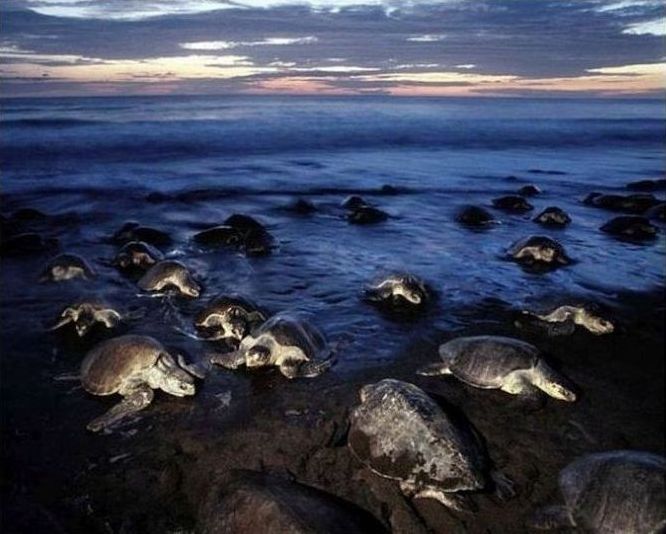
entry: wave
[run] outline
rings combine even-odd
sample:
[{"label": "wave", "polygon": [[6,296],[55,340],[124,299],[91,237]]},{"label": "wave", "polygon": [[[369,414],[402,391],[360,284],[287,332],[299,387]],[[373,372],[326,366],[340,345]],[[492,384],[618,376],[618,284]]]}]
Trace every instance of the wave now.
[{"label": "wave", "polygon": [[634,119],[502,120],[492,119],[448,120],[435,117],[403,118],[392,116],[371,119],[347,113],[336,116],[280,117],[226,120],[108,122],[71,118],[25,119],[3,122],[5,132],[13,133],[2,137],[0,162],[7,164],[33,158],[44,160],[69,157],[85,160],[114,161],[144,161],[212,157],[260,153],[394,149],[407,148],[439,149],[444,148],[469,149],[572,148],[664,144],[664,122],[659,119]]}]

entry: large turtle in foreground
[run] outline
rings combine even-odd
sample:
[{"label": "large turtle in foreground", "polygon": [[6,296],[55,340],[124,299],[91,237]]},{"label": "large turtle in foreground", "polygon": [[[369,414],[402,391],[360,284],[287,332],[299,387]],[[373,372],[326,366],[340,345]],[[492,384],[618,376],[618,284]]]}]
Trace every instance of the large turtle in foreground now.
[{"label": "large turtle in foreground", "polygon": [[90,422],[86,427],[95,432],[108,428],[124,418],[148,406],[153,398],[153,389],[160,389],[172,395],[180,397],[195,395],[194,377],[182,368],[158,341],[148,336],[127,335],[114,338],[101,343],[89,351],[81,364],[80,375],[82,384],[85,390],[94,395],[105,396],[119,393],[124,399],[103,415]]},{"label": "large turtle in foreground", "polygon": [[536,511],[529,521],[530,527],[546,530],[570,527],[587,532],[610,534],[661,534],[666,528],[666,457],[645,452],[628,450],[619,450],[586,455],[574,461],[561,471],[559,477],[559,488],[565,503],[546,507]]},{"label": "large turtle in foreground", "polygon": [[351,412],[348,445],[354,455],[376,474],[382,477],[398,481],[402,491],[407,497],[435,499],[446,506],[459,511],[470,511],[475,506],[462,492],[480,491],[489,486],[491,477],[507,497],[511,492],[511,485],[508,480],[491,471],[489,459],[480,439],[469,425],[456,421],[424,392],[414,384],[392,379],[384,379],[377,383],[364,386],[360,391],[361,402]]},{"label": "large turtle in foreground", "polygon": [[516,339],[498,336],[473,336],[456,338],[443,344],[439,347],[440,362],[427,365],[419,370],[418,374],[429,376],[434,375],[452,375],[471,386],[483,389],[499,389],[510,394],[531,396],[539,390],[556,399],[571,402],[575,401],[577,396],[568,380],[555,371],[541,358],[540,351],[531,344]]},{"label": "large turtle in foreground", "polygon": [[286,378],[315,377],[327,370],[333,363],[332,350],[322,333],[310,323],[286,313],[281,313],[274,316],[241,341],[238,350],[231,352],[214,354],[211,358],[212,363],[231,369],[236,369],[244,364],[248,368],[276,366]]}]

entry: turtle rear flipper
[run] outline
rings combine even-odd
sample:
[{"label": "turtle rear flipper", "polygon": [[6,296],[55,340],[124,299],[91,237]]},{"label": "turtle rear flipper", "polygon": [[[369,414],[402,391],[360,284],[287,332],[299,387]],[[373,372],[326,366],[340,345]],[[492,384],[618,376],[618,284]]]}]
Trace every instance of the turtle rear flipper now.
[{"label": "turtle rear flipper", "polygon": [[97,432],[108,429],[126,417],[145,408],[151,403],[154,396],[153,390],[148,385],[143,385],[125,393],[123,400],[114,406],[103,415],[88,423],[87,427],[88,431]]},{"label": "turtle rear flipper", "polygon": [[280,372],[289,379],[298,378],[310,378],[318,376],[328,370],[335,362],[335,358],[331,358],[321,361],[313,361],[287,360],[279,366]]},{"label": "turtle rear flipper", "polygon": [[428,364],[420,368],[415,373],[422,376],[433,376],[446,375],[451,374],[448,363],[440,362],[436,362],[434,363]]},{"label": "turtle rear flipper", "polygon": [[560,505],[554,505],[541,508],[532,513],[527,522],[528,527],[541,530],[549,530],[576,526],[565,507]]}]

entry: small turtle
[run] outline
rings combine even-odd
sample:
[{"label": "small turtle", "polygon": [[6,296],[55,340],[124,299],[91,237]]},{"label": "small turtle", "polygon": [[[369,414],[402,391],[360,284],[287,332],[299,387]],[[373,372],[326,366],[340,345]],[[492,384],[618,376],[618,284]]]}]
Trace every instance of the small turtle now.
[{"label": "small turtle", "polygon": [[527,267],[540,268],[546,267],[551,268],[571,264],[572,260],[568,256],[563,246],[552,238],[546,236],[532,235],[517,241],[508,250],[508,256],[515,261]]},{"label": "small turtle", "polygon": [[404,274],[400,273],[387,276],[369,286],[365,291],[364,296],[370,302],[398,310],[421,308],[427,304],[430,299],[430,293],[425,283],[417,277],[411,274]]},{"label": "small turtle", "polygon": [[596,207],[613,211],[620,211],[635,214],[642,214],[648,209],[656,205],[660,202],[654,195],[646,193],[626,195],[603,194],[596,192],[592,192],[583,201],[583,203]]},{"label": "small turtle", "polygon": [[209,247],[223,246],[236,247],[240,247],[242,243],[243,237],[241,233],[234,227],[227,225],[220,225],[214,227],[208,228],[194,235],[193,238],[195,242],[201,245]]},{"label": "small turtle", "polygon": [[373,224],[385,221],[388,217],[387,213],[377,208],[370,206],[360,206],[350,211],[346,219],[351,223],[356,224]]},{"label": "small turtle", "polygon": [[571,223],[571,218],[565,211],[558,207],[553,206],[549,206],[533,219],[536,222],[544,226],[555,227],[563,227]]},{"label": "small turtle", "polygon": [[[600,316],[594,306],[587,305],[583,306],[563,305],[548,313],[540,314],[525,311],[521,312],[528,317],[532,317],[547,323],[567,323],[572,325],[579,325],[595,335],[611,334],[615,329],[613,322]],[[573,329],[565,333],[573,333]]]},{"label": "small turtle", "polygon": [[517,192],[518,195],[525,196],[534,196],[539,194],[542,192],[540,188],[532,184],[528,184],[520,188]]},{"label": "small turtle", "polygon": [[172,242],[171,237],[164,231],[150,227],[141,226],[138,222],[131,221],[126,223],[112,236],[111,241],[117,244],[124,244],[131,241],[142,241],[155,246],[169,246]]},{"label": "small turtle", "polygon": [[419,369],[417,373],[425,376],[452,375],[471,386],[483,389],[498,389],[514,395],[532,396],[539,389],[555,399],[570,402],[575,401],[577,397],[567,379],[557,373],[541,358],[539,349],[530,344],[516,339],[498,336],[474,336],[457,338],[442,344],[439,348],[440,362],[434,363]]},{"label": "small turtle", "polygon": [[533,209],[533,207],[524,197],[517,195],[508,195],[493,199],[492,204],[495,208],[510,212],[515,212],[520,213],[529,211]]},{"label": "small turtle", "polygon": [[97,276],[85,259],[78,255],[65,253],[52,258],[47,264],[40,275],[39,282],[59,282],[79,278],[89,280]]},{"label": "small turtle", "polygon": [[88,299],[76,302],[65,307],[61,312],[56,323],[47,329],[52,331],[60,329],[70,324],[73,325],[79,337],[83,337],[98,323],[103,325],[108,329],[112,329],[119,325],[122,320],[122,315],[100,299]]},{"label": "small turtle", "polygon": [[237,351],[212,355],[211,362],[230,369],[236,369],[242,365],[251,368],[271,366],[277,366],[281,373],[288,378],[313,377],[320,375],[333,365],[332,351],[321,332],[309,323],[285,313],[280,313],[269,319],[241,341]]},{"label": "small turtle", "polygon": [[163,260],[163,255],[159,250],[145,242],[137,241],[131,241],[122,246],[116,255],[112,263],[116,267],[120,270],[125,271],[129,271],[133,270],[144,271],[148,269],[158,262]]},{"label": "small turtle", "polygon": [[398,480],[402,491],[407,497],[435,499],[446,506],[459,511],[469,511],[474,509],[473,503],[461,492],[480,491],[489,486],[489,478],[493,479],[506,496],[510,494],[510,484],[508,480],[490,470],[489,459],[479,437],[469,425],[455,419],[415,385],[394,379],[386,379],[362,387],[360,391],[361,403],[351,411],[348,445],[353,454],[376,474],[384,478]]},{"label": "small turtle", "polygon": [[362,207],[367,207],[371,205],[365,201],[361,196],[357,195],[350,195],[342,201],[341,206],[342,208],[350,210],[355,210]]},{"label": "small turtle", "polygon": [[666,530],[666,458],[652,453],[630,450],[618,450],[585,455],[574,461],[561,471],[558,480],[564,504],[545,507],[536,511],[528,521],[530,527],[544,530],[570,528],[587,532],[614,534],[656,534]]},{"label": "small turtle", "polygon": [[221,295],[215,298],[196,315],[194,322],[194,326],[204,338],[210,340],[233,339],[239,342],[255,328],[267,320],[267,316],[258,306],[248,299],[239,295],[233,294],[229,295]]},{"label": "small turtle", "polygon": [[194,395],[195,391],[194,378],[180,366],[158,341],[151,337],[134,335],[127,335],[114,338],[101,343],[88,352],[81,365],[80,377],[85,390],[94,395],[105,396],[117,393],[123,396],[123,400],[103,415],[90,422],[86,427],[95,432],[108,428],[122,419],[146,407],[153,399],[153,389],[160,389],[172,395],[180,397]]},{"label": "small turtle", "polygon": [[139,288],[145,291],[152,292],[158,292],[169,289],[175,288],[183,295],[195,298],[199,296],[201,291],[201,287],[193,277],[185,265],[177,261],[169,260],[158,262],[152,267],[139,279],[138,284]]},{"label": "small turtle", "polygon": [[307,534],[381,534],[387,531],[372,515],[355,505],[323,491],[295,482],[286,480],[264,473],[235,470],[228,473],[220,482],[214,481],[199,505],[197,531],[202,534],[261,533]]},{"label": "small turtle", "polygon": [[300,197],[295,199],[287,206],[287,210],[293,213],[300,215],[309,215],[317,211],[316,207],[310,200]]},{"label": "small turtle", "polygon": [[480,227],[486,226],[495,222],[496,222],[490,212],[481,207],[472,205],[468,205],[460,208],[455,217],[456,221],[467,226]]},{"label": "small turtle", "polygon": [[658,232],[658,228],[650,222],[648,218],[637,216],[620,216],[612,219],[599,228],[604,232],[619,237],[634,240],[650,240],[655,238]]}]

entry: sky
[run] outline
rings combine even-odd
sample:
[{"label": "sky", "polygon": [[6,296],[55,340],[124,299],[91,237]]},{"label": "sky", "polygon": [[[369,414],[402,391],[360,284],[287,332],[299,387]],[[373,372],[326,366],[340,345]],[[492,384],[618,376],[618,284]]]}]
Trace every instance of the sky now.
[{"label": "sky", "polygon": [[181,94],[301,94],[427,96],[559,96],[662,97],[666,86],[666,0],[147,0],[1,0],[0,5],[0,97],[37,96]]}]

